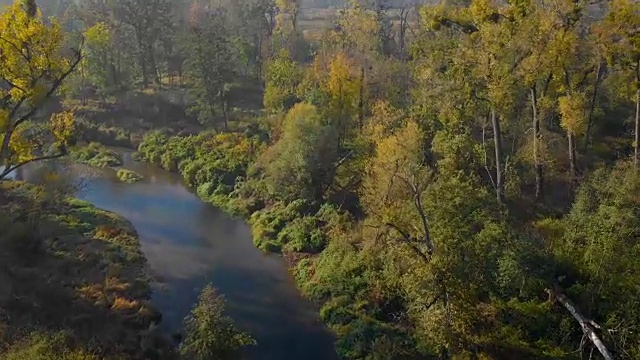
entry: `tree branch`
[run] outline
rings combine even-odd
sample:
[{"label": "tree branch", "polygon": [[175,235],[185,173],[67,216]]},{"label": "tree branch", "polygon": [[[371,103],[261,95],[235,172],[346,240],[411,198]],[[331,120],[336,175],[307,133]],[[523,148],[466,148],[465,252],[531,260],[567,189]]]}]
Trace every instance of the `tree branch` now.
[{"label": "tree branch", "polygon": [[397,226],[391,223],[386,223],[385,225],[397,231],[403,237],[404,243],[408,245],[410,249],[426,263],[430,263],[430,258],[422,251],[415,245],[415,240],[412,239],[407,233],[402,230]]},{"label": "tree branch", "polygon": [[0,180],[3,180],[7,175],[16,170],[30,163],[35,162],[60,158],[67,155],[67,151],[63,151],[59,153],[54,155],[53,155],[38,157],[28,160],[14,166],[10,166],[5,169],[0,175]]}]

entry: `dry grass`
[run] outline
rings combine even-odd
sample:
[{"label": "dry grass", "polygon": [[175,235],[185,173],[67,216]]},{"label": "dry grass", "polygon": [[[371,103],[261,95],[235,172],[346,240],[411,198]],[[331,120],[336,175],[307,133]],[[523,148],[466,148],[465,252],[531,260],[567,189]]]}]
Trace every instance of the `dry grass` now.
[{"label": "dry grass", "polygon": [[131,300],[121,297],[116,297],[113,302],[111,309],[117,311],[129,312],[133,312],[137,311],[141,307],[141,303],[137,300]]}]

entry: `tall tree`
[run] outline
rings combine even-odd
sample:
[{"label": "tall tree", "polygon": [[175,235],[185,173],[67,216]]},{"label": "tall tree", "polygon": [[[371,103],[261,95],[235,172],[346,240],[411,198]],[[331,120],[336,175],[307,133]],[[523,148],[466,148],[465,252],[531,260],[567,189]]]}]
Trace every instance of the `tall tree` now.
[{"label": "tall tree", "polygon": [[189,55],[186,63],[187,79],[197,103],[190,110],[195,112],[200,122],[204,124],[212,124],[214,127],[219,119],[217,114],[222,114],[224,122],[224,129],[228,127],[226,114],[228,85],[233,74],[233,69],[231,61],[231,47],[229,38],[227,33],[225,8],[219,7],[210,7],[195,3],[192,8],[188,40],[185,48]]},{"label": "tall tree", "polygon": [[161,34],[166,33],[171,27],[171,22],[168,17],[171,13],[170,3],[166,0],[123,0],[118,2],[116,11],[117,17],[134,29],[138,46],[139,67],[142,73],[142,86],[146,88],[150,83],[150,79],[160,85],[160,80],[155,50]]},{"label": "tall tree", "polygon": [[617,71],[621,73],[626,82],[619,89],[628,89],[629,95],[635,103],[634,142],[634,163],[637,168],[640,162],[640,30],[640,3],[628,0],[615,0],[610,3],[610,10],[598,28],[601,44],[605,49],[609,63]]}]

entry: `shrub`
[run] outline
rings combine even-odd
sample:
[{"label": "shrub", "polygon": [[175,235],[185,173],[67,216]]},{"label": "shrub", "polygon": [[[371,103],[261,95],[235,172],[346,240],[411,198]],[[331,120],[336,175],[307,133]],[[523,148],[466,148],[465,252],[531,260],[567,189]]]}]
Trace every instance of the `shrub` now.
[{"label": "shrub", "polygon": [[98,143],[91,143],[86,146],[73,149],[71,153],[75,160],[88,165],[100,168],[122,166],[122,157],[119,153],[104,146]]},{"label": "shrub", "polygon": [[69,334],[62,332],[51,334],[33,333],[26,339],[12,346],[7,352],[2,355],[2,360],[98,360],[99,358],[85,350],[81,349],[75,347],[73,339]]},{"label": "shrub", "polygon": [[142,180],[143,176],[133,171],[125,169],[119,169],[117,172],[117,176],[122,182],[131,183],[137,182]]}]

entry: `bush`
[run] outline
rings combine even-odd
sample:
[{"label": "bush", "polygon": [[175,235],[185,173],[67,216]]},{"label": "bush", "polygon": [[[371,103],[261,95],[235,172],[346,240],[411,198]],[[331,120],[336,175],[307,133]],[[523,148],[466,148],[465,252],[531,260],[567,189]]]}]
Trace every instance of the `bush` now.
[{"label": "bush", "polygon": [[98,357],[85,350],[81,349],[75,347],[73,339],[68,333],[60,332],[52,335],[39,333],[33,333],[26,339],[12,346],[6,353],[2,355],[2,360],[98,360]]},{"label": "bush", "polygon": [[282,244],[284,249],[288,251],[302,252],[317,253],[323,249],[325,242],[325,237],[323,234],[322,228],[315,217],[306,216],[304,217],[295,219],[287,224],[278,234],[278,242]]},{"label": "bush", "polygon": [[73,158],[77,161],[88,165],[101,168],[122,166],[122,157],[119,153],[104,146],[98,143],[91,143],[86,146],[73,149],[71,153]]},{"label": "bush", "polygon": [[117,171],[117,175],[121,182],[132,183],[140,181],[143,179],[143,176],[133,171],[125,169],[120,169]]}]

